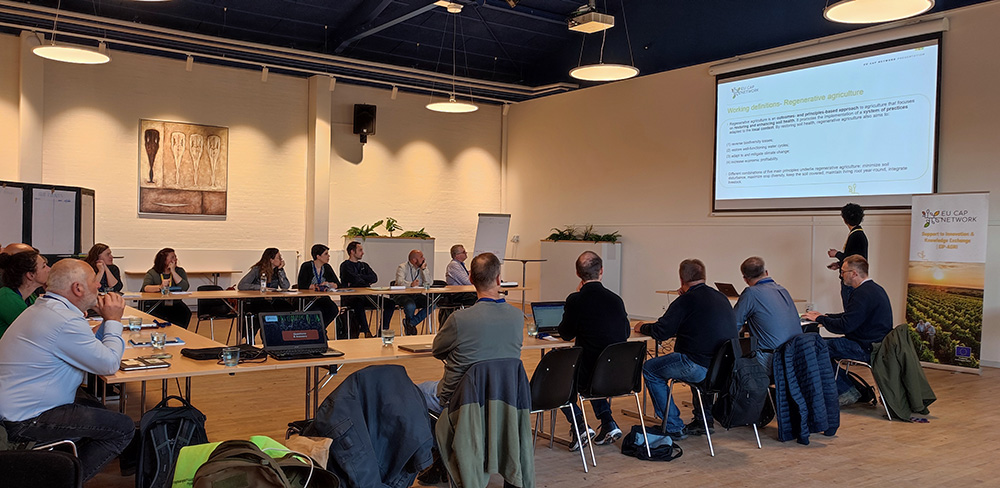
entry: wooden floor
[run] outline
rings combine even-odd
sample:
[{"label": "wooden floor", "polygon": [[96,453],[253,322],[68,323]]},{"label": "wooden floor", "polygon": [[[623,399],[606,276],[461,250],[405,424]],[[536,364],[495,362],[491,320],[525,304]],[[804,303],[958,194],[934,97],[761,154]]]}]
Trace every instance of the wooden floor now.
[{"label": "wooden floor", "polygon": [[[705,437],[693,437],[677,442],[684,448],[684,456],[670,463],[644,462],[620,455],[619,446],[595,446],[598,465],[585,475],[578,455],[557,444],[552,450],[540,440],[536,450],[536,483],[539,487],[580,488],[615,485],[636,488],[677,482],[684,486],[743,486],[794,487],[833,484],[841,486],[1000,486],[1000,407],[1000,370],[986,367],[982,376],[933,370],[925,370],[939,401],[932,405],[929,424],[886,422],[882,409],[854,405],[841,411],[841,426],[835,437],[813,434],[810,445],[777,442],[774,422],[761,431],[763,449],[757,450],[751,428],[717,429],[714,441],[716,456],[710,458]],[[282,440],[287,422],[304,418],[304,370],[290,370],[193,379],[192,403],[206,414],[209,440],[242,439],[261,433]],[[403,362],[413,382],[440,379],[442,363],[430,358]],[[120,477],[115,461],[86,486],[123,488],[134,486],[134,477]],[[638,421],[619,414],[623,408],[634,408],[634,401],[626,397],[612,401],[618,423],[626,433]],[[322,391],[323,398],[359,366],[347,367]],[[130,385],[129,413],[138,416],[138,385]],[[530,376],[541,354],[530,350],[522,358]],[[560,414],[556,430],[561,437],[568,434],[568,425]],[[149,406],[159,399],[159,385],[150,385]],[[690,395],[683,391],[680,396],[689,406]],[[503,486],[496,476],[490,486]],[[685,416],[691,410],[682,406]]]}]

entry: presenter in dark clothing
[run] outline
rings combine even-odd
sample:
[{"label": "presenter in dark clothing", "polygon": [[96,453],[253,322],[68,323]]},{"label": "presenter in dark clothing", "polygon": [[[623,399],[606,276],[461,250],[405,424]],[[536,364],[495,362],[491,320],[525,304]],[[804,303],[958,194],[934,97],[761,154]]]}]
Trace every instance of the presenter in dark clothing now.
[{"label": "presenter in dark clothing", "polygon": [[[822,314],[818,312],[807,312],[804,317],[816,321],[830,332],[842,334],[844,337],[826,338],[834,368],[838,359],[852,359],[869,362],[873,343],[882,341],[893,328],[893,321],[890,301],[884,289],[868,277],[868,263],[862,256],[856,255],[845,258],[841,271],[842,281],[854,289],[843,313]],[[845,373],[838,374],[837,383],[842,405],[852,403],[858,399],[861,394],[852,386]]]},{"label": "presenter in dark clothing", "polygon": [[[864,215],[864,210],[860,205],[853,203],[847,203],[841,210],[841,215],[845,224],[850,230],[842,252],[835,249],[829,249],[828,256],[837,259],[836,263],[831,263],[827,268],[840,272],[843,262],[848,256],[859,255],[868,260],[868,240],[861,226]],[[852,291],[851,287],[844,283],[841,278],[841,292],[842,302],[845,308]]]},{"label": "presenter in dark clothing", "polygon": [[[562,320],[559,326],[559,333],[563,340],[575,340],[575,346],[582,348],[578,374],[578,385],[581,391],[589,389],[598,357],[607,346],[626,341],[630,335],[629,321],[623,301],[617,294],[605,288],[601,282],[603,274],[603,263],[601,257],[592,251],[586,251],[580,255],[576,263],[576,274],[581,280],[578,290],[567,297]],[[622,432],[614,420],[608,399],[591,400],[595,415],[601,422],[600,430],[594,442],[599,445],[613,443],[622,436]],[[562,409],[572,426],[572,414],[577,417],[577,424],[582,430],[584,424],[582,411],[574,404],[573,408]],[[580,439],[584,446],[592,434],[581,430]],[[574,440],[569,450],[575,450],[580,447],[576,442],[576,436],[571,432],[570,438]]]},{"label": "presenter in dark clothing", "polygon": [[[329,263],[330,259],[329,247],[322,244],[314,244],[311,249],[312,261],[305,262],[301,265],[297,278],[297,285],[299,290],[328,291],[338,289],[340,282]],[[322,313],[324,323],[328,326],[334,321],[340,310],[330,297],[317,297],[313,303],[313,307]],[[346,330],[337,330],[336,339],[347,337]]]},{"label": "presenter in dark clothing", "polygon": [[[351,241],[346,249],[349,258],[340,264],[340,272],[341,282],[344,288],[359,287],[369,287],[378,281],[378,277],[370,265],[361,261],[364,254],[363,246],[360,242]],[[343,296],[342,305],[351,308],[349,334],[351,338],[358,338],[362,332],[368,337],[372,337],[364,310],[374,308],[367,297],[357,296]],[[394,311],[394,303],[380,296],[374,298],[381,306],[383,318],[383,328],[387,328]]]},{"label": "presenter in dark clothing", "polygon": [[[656,413],[664,422],[667,433],[675,439],[683,439],[688,434],[700,434],[706,432],[697,403],[700,399],[693,395],[695,419],[686,426],[680,418],[680,413],[671,397],[668,403],[668,382],[672,379],[693,383],[703,382],[714,354],[727,341],[736,337],[735,314],[726,296],[705,284],[705,265],[698,259],[689,259],[681,262],[679,271],[681,284],[680,296],[672,302],[662,317],[653,323],[641,323],[636,325],[635,330],[660,341],[676,337],[673,353],[647,360],[643,368],[643,374]],[[706,403],[706,420],[709,432],[713,432],[710,406]]]}]

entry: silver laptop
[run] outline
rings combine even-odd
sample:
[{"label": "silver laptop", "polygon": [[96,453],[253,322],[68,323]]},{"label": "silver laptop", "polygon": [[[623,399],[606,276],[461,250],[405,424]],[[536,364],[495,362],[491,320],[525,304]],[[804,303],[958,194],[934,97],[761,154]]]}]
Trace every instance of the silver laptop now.
[{"label": "silver laptop", "polygon": [[565,301],[549,301],[547,302],[533,302],[530,304],[532,311],[533,318],[539,333],[544,333],[553,336],[559,336],[558,327],[562,320],[565,305]]},{"label": "silver laptop", "polygon": [[321,312],[316,311],[309,312],[265,312],[258,315],[265,352],[276,359],[284,360],[289,359],[299,359],[336,356],[343,356],[342,352],[329,348],[327,344],[327,336]]}]

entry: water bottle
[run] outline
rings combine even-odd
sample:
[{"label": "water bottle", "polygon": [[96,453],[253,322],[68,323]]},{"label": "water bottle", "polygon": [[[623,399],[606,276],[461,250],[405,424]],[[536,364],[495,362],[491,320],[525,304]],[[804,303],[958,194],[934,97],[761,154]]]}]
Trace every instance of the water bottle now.
[{"label": "water bottle", "polygon": [[267,290],[267,283],[265,274],[262,271],[260,274],[260,292],[264,294]]}]

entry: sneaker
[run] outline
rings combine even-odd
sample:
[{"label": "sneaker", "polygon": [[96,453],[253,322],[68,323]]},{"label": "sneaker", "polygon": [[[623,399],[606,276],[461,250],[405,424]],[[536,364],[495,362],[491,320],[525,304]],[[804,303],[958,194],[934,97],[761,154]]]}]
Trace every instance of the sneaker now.
[{"label": "sneaker", "polygon": [[599,432],[594,441],[598,445],[612,444],[622,437],[623,433],[615,422],[612,421],[606,424],[602,423]]},{"label": "sneaker", "polygon": [[[696,436],[700,435],[704,435],[706,432],[703,421],[699,419],[695,419],[690,423],[686,425],[684,430],[687,434]],[[708,433],[714,433],[714,421],[709,421]]]},{"label": "sneaker", "polygon": [[669,436],[673,441],[686,439],[687,437],[686,433],[682,430],[683,431],[675,432],[671,432],[669,431],[665,433],[668,437]]},{"label": "sneaker", "polygon": [[569,451],[573,452],[578,450],[586,446],[595,435],[595,430],[588,428],[585,434],[582,430],[579,437],[581,442],[578,442],[576,434],[571,427],[569,434],[571,439],[571,443],[569,447]]},{"label": "sneaker", "polygon": [[839,395],[838,402],[841,407],[852,404],[858,401],[861,396],[860,392],[856,388],[852,386],[849,390]]}]

